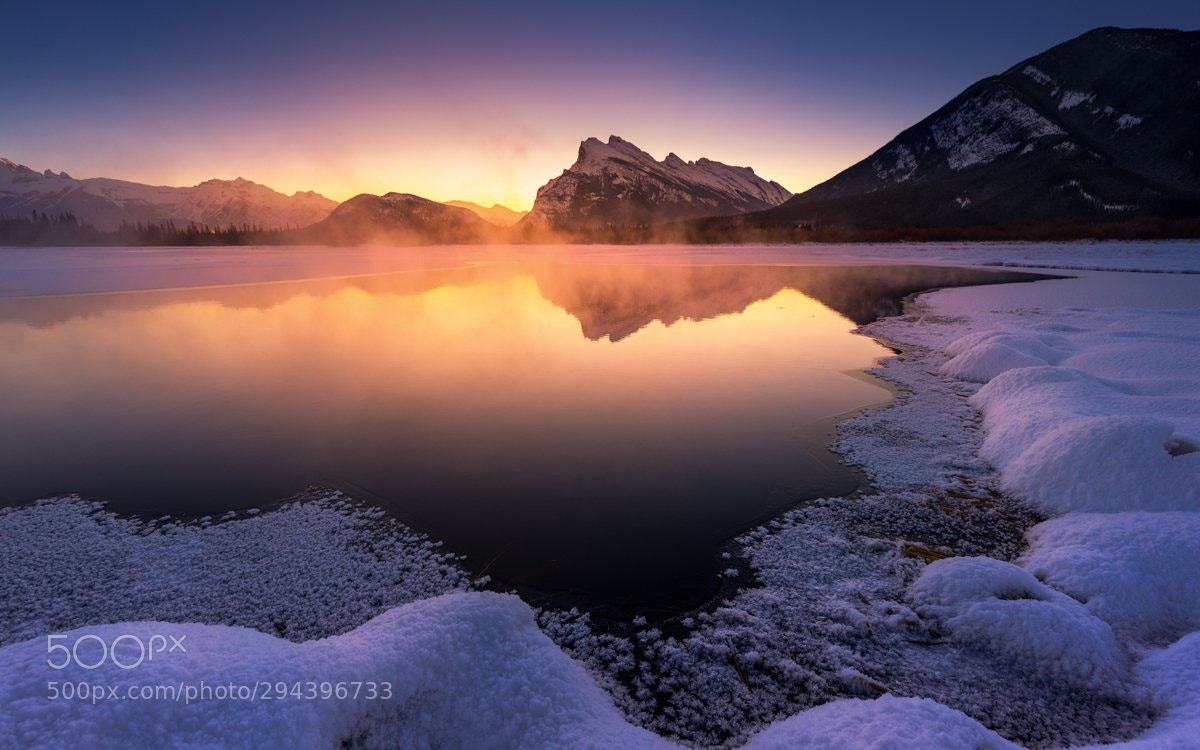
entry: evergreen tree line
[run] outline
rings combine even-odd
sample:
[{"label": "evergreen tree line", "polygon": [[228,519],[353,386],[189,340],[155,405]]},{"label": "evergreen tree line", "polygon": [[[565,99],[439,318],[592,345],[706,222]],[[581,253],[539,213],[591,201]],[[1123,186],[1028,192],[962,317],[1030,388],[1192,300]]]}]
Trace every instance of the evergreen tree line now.
[{"label": "evergreen tree line", "polygon": [[295,229],[266,229],[261,226],[246,224],[239,225],[211,226],[207,224],[189,223],[182,227],[171,221],[156,223],[124,222],[115,230],[100,230],[67,212],[51,214],[34,210],[28,217],[0,217],[0,246],[53,246],[90,245],[109,246],[150,245],[217,245],[282,244],[290,241]]},{"label": "evergreen tree line", "polygon": [[[917,242],[932,241],[1059,241],[1089,239],[1151,239],[1200,238],[1200,218],[1171,219],[1155,217],[1139,217],[1119,222],[1083,224],[1047,221],[1020,221],[1003,224],[956,227],[930,226],[903,226],[872,230],[807,225],[771,227],[734,223],[709,227],[700,222],[620,227],[572,233],[548,233],[544,237],[519,226],[486,241],[526,243],[559,243],[566,242],[620,244],[666,243],[703,244],[760,242],[765,243]],[[100,230],[69,213],[50,214],[34,211],[29,216],[17,218],[0,217],[0,246],[42,247],[46,246],[251,245],[319,244],[354,244],[360,240],[390,244],[385,235],[366,235],[360,239],[337,238],[313,228],[266,229],[252,224],[218,226],[190,223],[181,227],[170,221],[157,223],[127,222],[114,230]],[[422,236],[418,239],[394,240],[391,244],[437,244],[451,240]]]}]

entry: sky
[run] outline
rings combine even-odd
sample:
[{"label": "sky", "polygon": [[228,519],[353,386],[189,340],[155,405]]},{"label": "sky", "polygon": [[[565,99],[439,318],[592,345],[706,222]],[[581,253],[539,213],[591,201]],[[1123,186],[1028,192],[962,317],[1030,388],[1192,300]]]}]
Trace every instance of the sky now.
[{"label": "sky", "polygon": [[1200,3],[1193,1],[1066,0],[898,3],[884,0],[827,2],[422,2],[73,2],[10,3],[3,13],[6,36],[0,52],[0,155],[35,168],[177,186],[241,176],[288,193],[311,188],[339,201],[360,193],[410,192],[436,200],[462,199],[528,209],[538,187],[573,163],[580,140],[618,134],[661,159],[668,153],[747,166],[793,191],[805,190],[861,159],[975,81],[1099,25],[1200,28]]}]

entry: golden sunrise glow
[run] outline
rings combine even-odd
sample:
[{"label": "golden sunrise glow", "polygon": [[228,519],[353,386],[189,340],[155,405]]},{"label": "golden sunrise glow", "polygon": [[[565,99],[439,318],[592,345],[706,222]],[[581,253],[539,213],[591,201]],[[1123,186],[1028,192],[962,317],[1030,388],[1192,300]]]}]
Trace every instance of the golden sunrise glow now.
[{"label": "golden sunrise glow", "polygon": [[[367,292],[348,283],[332,293],[300,293],[262,307],[226,305],[216,301],[170,303],[148,309],[110,311],[37,328],[15,323],[0,324],[0,345],[13,354],[0,365],[0,388],[29,395],[4,407],[17,422],[54,413],[68,420],[71,404],[93,392],[124,391],[131,372],[139,373],[137,390],[114,408],[113,420],[152,425],[177,411],[160,405],[178,398],[233,399],[246,414],[269,408],[281,420],[349,413],[372,406],[367,394],[388,394],[388,399],[436,402],[453,412],[491,414],[498,419],[520,419],[534,409],[546,417],[570,412],[583,394],[609,414],[636,414],[652,403],[690,401],[731,413],[778,390],[816,388],[829,368],[850,369],[884,352],[873,340],[845,335],[854,325],[800,292],[784,290],[737,313],[700,321],[652,322],[619,342],[585,339],[579,319],[545,299],[534,275],[496,269],[471,282],[443,284],[419,293]],[[826,382],[813,420],[841,412],[883,390],[847,376],[833,389]],[[740,367],[727,367],[750,359],[759,363],[756,389],[746,392]],[[422,273],[395,275],[408,288],[420,284]],[[234,290],[244,299],[251,286]],[[187,380],[186,396],[177,385]]]},{"label": "golden sunrise glow", "polygon": [[705,157],[733,165],[750,166],[760,175],[796,192],[828,178],[878,147],[885,131],[845,117],[834,130],[815,111],[798,118],[747,122],[734,111],[703,112],[701,107],[665,100],[653,105],[657,115],[617,110],[603,101],[581,103],[565,113],[551,107],[538,118],[484,102],[440,102],[436,100],[411,103],[404,108],[346,103],[352,110],[301,110],[281,123],[244,115],[195,122],[193,129],[204,128],[202,137],[163,118],[154,140],[138,136],[119,122],[106,130],[103,150],[72,139],[55,141],[53,149],[31,146],[7,154],[38,169],[68,170],[74,178],[109,177],[157,185],[194,185],[207,179],[243,177],[287,194],[311,189],[339,202],[359,194],[410,193],[438,201],[467,200],[487,206],[497,203],[516,210],[529,210],[538,188],[573,164],[582,139],[619,134],[660,159],[673,152],[688,161]]}]

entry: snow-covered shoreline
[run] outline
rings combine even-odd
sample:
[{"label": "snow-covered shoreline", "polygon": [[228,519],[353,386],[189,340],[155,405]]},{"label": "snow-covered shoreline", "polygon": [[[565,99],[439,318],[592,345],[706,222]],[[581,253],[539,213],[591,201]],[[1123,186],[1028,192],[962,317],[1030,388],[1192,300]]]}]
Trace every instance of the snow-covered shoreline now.
[{"label": "snow-covered shoreline", "polygon": [[[977,392],[968,401],[982,412],[985,437],[978,454],[999,470],[999,487],[1050,517],[1027,531],[1028,548],[1012,563],[958,556],[931,563],[907,594],[916,611],[957,637],[1079,687],[1087,685],[1151,704],[1164,715],[1131,746],[1189,747],[1200,741],[1200,683],[1197,679],[1200,620],[1200,358],[1200,309],[1086,308],[1055,303],[1052,289],[1039,306],[980,311],[964,318],[961,291],[956,305],[938,304],[938,296],[927,298],[926,315],[912,324],[895,318],[875,324],[876,330],[909,343],[938,348],[949,358],[939,370]],[[1175,307],[1164,292],[1163,298],[1146,300],[1151,307]],[[1191,303],[1200,303],[1199,284],[1192,286]],[[1107,282],[1119,287],[1120,277],[1109,276]],[[957,307],[958,319],[945,315]]]},{"label": "snow-covered shoreline", "polygon": [[[924,296],[918,313],[876,322],[862,331],[898,345],[903,353],[880,364],[880,373],[903,389],[901,399],[843,423],[837,448],[874,479],[874,495],[814,502],[746,535],[741,542],[759,581],[674,636],[649,625],[625,638],[597,637],[580,617],[542,615],[540,626],[592,671],[590,675],[541,632],[532,612],[516,598],[480,592],[444,595],[395,607],[344,635],[294,645],[254,631],[210,625],[171,625],[208,648],[191,663],[160,663],[132,674],[104,668],[53,675],[97,681],[248,680],[266,672],[285,681],[320,679],[394,680],[403,699],[386,705],[312,702],[195,705],[47,702],[44,639],[36,637],[0,649],[0,671],[14,678],[0,690],[0,741],[9,731],[19,745],[53,745],[67,727],[115,747],[151,741],[326,747],[348,738],[365,746],[667,746],[669,742],[628,724],[612,700],[635,722],[694,742],[804,747],[1013,747],[967,713],[1043,746],[1078,744],[1071,739],[1139,736],[1129,747],[1183,747],[1200,734],[1200,590],[1198,473],[1200,311],[1100,311],[1044,303],[966,313],[961,300],[979,290],[952,290]],[[81,628],[84,633],[152,632],[155,623]],[[1147,269],[1200,262],[1172,250],[1170,260],[1148,255]],[[1003,302],[1004,289],[992,287],[987,299]],[[929,262],[925,256],[889,259]]]}]

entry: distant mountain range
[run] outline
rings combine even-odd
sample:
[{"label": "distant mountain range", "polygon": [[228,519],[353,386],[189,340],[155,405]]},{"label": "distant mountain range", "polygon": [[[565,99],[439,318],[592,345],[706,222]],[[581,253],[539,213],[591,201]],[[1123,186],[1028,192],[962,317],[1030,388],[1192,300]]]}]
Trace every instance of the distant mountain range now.
[{"label": "distant mountain range", "polygon": [[1200,217],[1200,33],[1169,30],[1100,28],[1060,45],[974,84],[924,120],[907,129],[864,160],[776,208],[748,215],[735,223],[752,226],[840,226],[868,229],[902,226],[964,226],[1026,221],[1091,223],[1121,221],[1141,216]]},{"label": "distant mountain range", "polygon": [[324,219],[338,204],[313,191],[297,192],[289,196],[245,179],[225,180],[212,179],[191,187],[163,187],[105,178],[76,179],[63,172],[39,171],[0,157],[0,217],[29,217],[33,211],[50,215],[67,213],[100,230],[114,230],[124,222],[154,224],[173,222],[182,225],[193,223],[218,226],[247,224],[267,228],[302,227]]},{"label": "distant mountain range", "polygon": [[[711,241],[908,238],[912,231],[933,231],[912,238],[979,237],[961,232],[998,231],[997,239],[1059,238],[1045,228],[1065,227],[1066,236],[1111,236],[1132,226],[1133,236],[1200,236],[1200,31],[1100,28],[1059,45],[975,84],[860,162],[798,196],[750,169],[704,159],[685,161],[672,153],[661,161],[620,137],[584,139],[573,164],[539,189],[530,213],[456,200],[441,204],[408,194],[360,195],[340,205],[312,191],[285,195],[247,180],[210,180],[191,187],[159,187],[103,178],[78,180],[49,170],[42,173],[0,158],[0,218],[9,218],[0,243],[171,242],[171,235],[104,235],[69,222],[49,227],[27,220],[33,211],[50,216],[69,214],[97,230],[111,231],[125,222],[258,226],[266,229],[301,228],[286,232],[225,233],[218,241],[273,242],[473,243],[511,241]],[[213,234],[181,234],[179,242],[216,241]]]},{"label": "distant mountain range", "polygon": [[502,227],[509,227],[514,225],[527,215],[528,211],[517,211],[496,203],[489,207],[468,201],[452,200],[444,201],[445,205],[468,209],[489,223]]},{"label": "distant mountain range", "polygon": [[298,233],[300,241],[334,244],[383,244],[406,245],[433,244],[474,244],[496,239],[500,228],[482,219],[469,209],[436,202],[418,196],[393,192],[382,196],[363,194],[354,197],[336,207],[328,217]]},{"label": "distant mountain range", "polygon": [[523,228],[574,231],[659,223],[701,217],[743,213],[776,206],[787,200],[792,194],[777,183],[759,178],[751,168],[731,166],[706,159],[686,162],[672,152],[660,162],[630,142],[613,135],[605,142],[591,137],[581,143],[575,163],[538,190],[532,210],[519,224]]}]

